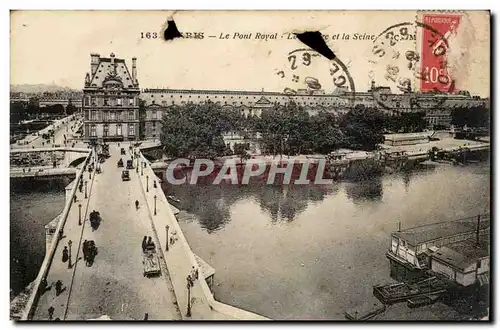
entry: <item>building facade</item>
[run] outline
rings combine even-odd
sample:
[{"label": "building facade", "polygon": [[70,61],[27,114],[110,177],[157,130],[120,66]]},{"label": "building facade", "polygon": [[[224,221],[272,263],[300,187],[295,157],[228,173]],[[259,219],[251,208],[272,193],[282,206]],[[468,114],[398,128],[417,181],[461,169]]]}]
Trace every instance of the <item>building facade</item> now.
[{"label": "building facade", "polygon": [[140,91],[137,77],[136,58],[132,59],[132,74],[130,74],[124,59],[117,59],[113,53],[107,58],[91,53],[91,72],[86,75],[82,101],[84,120],[84,135],[86,140],[115,141],[147,140],[160,138],[161,122],[164,113],[174,106],[179,106],[189,103],[199,103],[210,101],[229,109],[236,109],[246,116],[260,116],[263,111],[277,105],[284,105],[292,101],[306,110],[312,116],[321,111],[325,111],[342,114],[359,105],[376,108],[389,114],[394,114],[421,111],[426,113],[426,120],[429,127],[450,127],[452,109],[460,106],[489,105],[489,100],[465,95],[453,95],[429,93],[410,93],[394,94],[389,87],[377,87],[373,81],[369,91],[353,93],[340,87],[332,93],[326,93],[322,90],[301,89],[294,94],[279,92],[251,91],[194,90],[158,89],[144,89]]},{"label": "building facade", "polygon": [[140,117],[139,112],[140,96],[139,84],[137,80],[136,58],[132,58],[132,75],[129,71],[124,59],[119,59],[112,53],[109,58],[102,57],[98,54],[91,54],[91,72],[86,74],[83,92],[82,108],[84,117],[84,136],[86,141],[131,141],[140,139]]}]

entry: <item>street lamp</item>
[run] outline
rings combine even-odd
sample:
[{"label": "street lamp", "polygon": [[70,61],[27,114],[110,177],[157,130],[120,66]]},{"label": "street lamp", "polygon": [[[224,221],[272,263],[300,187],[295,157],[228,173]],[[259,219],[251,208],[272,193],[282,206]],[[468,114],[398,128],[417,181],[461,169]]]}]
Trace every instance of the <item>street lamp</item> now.
[{"label": "street lamp", "polygon": [[157,197],[158,196],[154,195],[154,215],[157,215],[156,205]]},{"label": "street lamp", "polygon": [[147,175],[146,178],[146,191],[149,192],[148,185],[148,181],[149,177]]},{"label": "street lamp", "polygon": [[187,281],[188,297],[187,308],[187,312],[186,316],[188,317],[191,317],[191,301],[190,303],[191,297],[191,284],[190,277],[188,274]]},{"label": "street lamp", "polygon": [[85,196],[84,196],[86,200],[87,196],[87,181],[85,181]]},{"label": "street lamp", "polygon": [[70,239],[68,242],[69,249],[69,253],[68,268],[71,268],[72,266],[72,259],[71,254],[72,246],[72,242]]},{"label": "street lamp", "polygon": [[169,231],[169,227],[167,224],[166,226],[166,251],[169,251],[169,237],[168,233]]},{"label": "street lamp", "polygon": [[78,207],[79,207],[79,223],[78,223],[80,227],[82,225],[81,220],[81,210],[82,206],[80,203]]},{"label": "street lamp", "polygon": [[143,174],[143,166],[141,166],[141,177]]}]

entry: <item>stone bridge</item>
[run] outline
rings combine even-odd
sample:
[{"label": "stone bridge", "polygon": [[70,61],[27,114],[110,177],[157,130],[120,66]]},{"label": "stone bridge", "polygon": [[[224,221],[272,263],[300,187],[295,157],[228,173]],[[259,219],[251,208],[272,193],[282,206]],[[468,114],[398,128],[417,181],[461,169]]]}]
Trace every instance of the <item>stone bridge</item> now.
[{"label": "stone bridge", "polygon": [[[47,252],[22,315],[21,320],[87,320],[104,318],[119,320],[267,320],[265,317],[216,301],[211,290],[214,270],[193,253],[161,188],[159,180],[155,175],[148,162],[137,148],[129,147],[127,155],[121,155],[119,146],[110,144],[110,158],[101,164],[102,173],[95,173],[96,157],[94,151],[83,149],[87,155],[73,182],[66,188],[66,203],[61,215],[47,226]],[[83,241],[93,241],[98,249],[91,262],[82,256]],[[129,180],[123,181],[121,176],[122,168],[117,168],[118,159],[128,160],[133,157],[133,168],[129,170]],[[141,249],[140,241],[148,236],[154,244],[151,250]],[[99,212],[99,221],[90,223],[89,216],[94,209]],[[79,153],[70,148],[60,148],[66,153]],[[66,261],[61,258],[63,250],[68,252]],[[146,277],[153,269],[156,277]],[[92,163],[94,171],[86,171]]]},{"label": "stone bridge", "polygon": [[[58,163],[58,167],[68,168],[75,167],[82,163],[89,153],[90,149],[82,148],[56,147],[48,147],[44,148],[10,149],[10,155],[29,154],[43,153],[49,155],[53,162],[55,159]],[[48,165],[53,165],[49,163]]]}]

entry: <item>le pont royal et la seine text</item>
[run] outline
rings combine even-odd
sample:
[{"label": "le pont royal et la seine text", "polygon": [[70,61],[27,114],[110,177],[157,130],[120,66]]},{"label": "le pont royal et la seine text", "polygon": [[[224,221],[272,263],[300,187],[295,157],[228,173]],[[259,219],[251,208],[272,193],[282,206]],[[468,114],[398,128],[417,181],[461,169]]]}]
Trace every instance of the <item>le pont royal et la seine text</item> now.
[{"label": "le pont royal et la seine text", "polygon": [[[243,33],[241,32],[210,34],[203,32],[182,32],[181,34],[183,38],[192,39],[208,39],[231,40],[261,40],[266,41],[284,39],[296,39],[296,35],[292,32],[288,33],[272,33],[250,32]],[[325,40],[376,40],[376,34],[360,33],[338,33],[336,34],[321,34]],[[141,39],[154,39],[161,38],[161,34],[154,32],[141,32]]]}]

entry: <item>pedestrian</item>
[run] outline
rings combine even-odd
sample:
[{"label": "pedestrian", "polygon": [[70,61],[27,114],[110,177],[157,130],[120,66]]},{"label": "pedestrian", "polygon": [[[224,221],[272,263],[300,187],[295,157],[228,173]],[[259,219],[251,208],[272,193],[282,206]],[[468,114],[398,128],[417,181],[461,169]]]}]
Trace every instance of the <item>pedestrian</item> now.
[{"label": "pedestrian", "polygon": [[145,321],[149,320],[148,319],[148,313],[145,313],[144,320]]},{"label": "pedestrian", "polygon": [[189,276],[188,274],[187,279],[188,287],[190,288],[194,286],[193,280],[190,274]]},{"label": "pedestrian", "polygon": [[155,248],[155,245],[152,241],[152,237],[148,237],[147,247],[153,249]]},{"label": "pedestrian", "polygon": [[142,247],[143,253],[146,249],[147,243],[147,236],[144,236],[143,240],[142,241]]},{"label": "pedestrian", "polygon": [[62,253],[62,262],[64,263],[68,261],[69,257],[68,247],[66,246],[65,245]]},{"label": "pedestrian", "polygon": [[135,202],[136,210],[139,208],[139,202],[137,199]]},{"label": "pedestrian", "polygon": [[82,251],[84,256],[84,261],[86,262],[88,258],[88,244],[87,240],[84,240],[82,247]]},{"label": "pedestrian", "polygon": [[49,320],[52,320],[53,319],[54,307],[52,306],[51,305],[48,309],[49,316]]},{"label": "pedestrian", "polygon": [[59,280],[58,280],[55,285],[56,289],[56,296],[59,296],[62,292],[62,282]]}]

